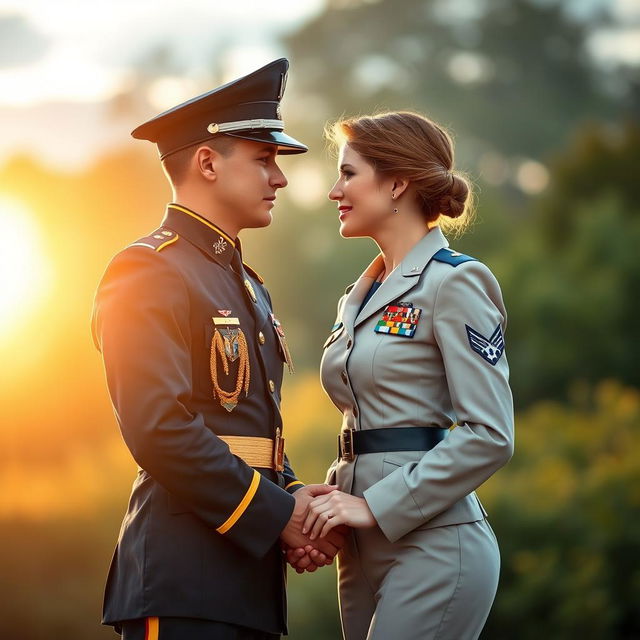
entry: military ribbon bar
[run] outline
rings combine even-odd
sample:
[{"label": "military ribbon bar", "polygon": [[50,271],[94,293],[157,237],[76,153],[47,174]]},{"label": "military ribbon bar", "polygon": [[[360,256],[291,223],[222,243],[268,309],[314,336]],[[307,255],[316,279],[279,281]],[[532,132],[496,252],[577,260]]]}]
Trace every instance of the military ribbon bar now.
[{"label": "military ribbon bar", "polygon": [[406,306],[388,305],[384,310],[382,318],[378,322],[374,330],[378,333],[398,335],[410,338],[414,337],[421,312],[421,309],[410,306]]}]

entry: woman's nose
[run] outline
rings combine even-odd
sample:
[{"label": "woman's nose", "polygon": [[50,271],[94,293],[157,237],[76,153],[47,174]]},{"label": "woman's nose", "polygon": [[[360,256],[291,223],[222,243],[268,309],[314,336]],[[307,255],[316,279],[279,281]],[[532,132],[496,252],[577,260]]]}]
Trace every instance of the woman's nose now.
[{"label": "woman's nose", "polygon": [[328,198],[331,200],[340,200],[342,196],[342,192],[339,186],[337,181],[333,186],[328,194]]}]

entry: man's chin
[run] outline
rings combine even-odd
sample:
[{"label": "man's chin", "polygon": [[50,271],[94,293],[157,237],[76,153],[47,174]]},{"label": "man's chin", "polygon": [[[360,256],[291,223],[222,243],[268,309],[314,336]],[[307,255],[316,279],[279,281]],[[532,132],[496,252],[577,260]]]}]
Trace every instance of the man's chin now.
[{"label": "man's chin", "polygon": [[273,222],[273,217],[270,211],[264,214],[257,216],[250,221],[245,225],[245,228],[261,228],[269,226]]},{"label": "man's chin", "polygon": [[273,216],[270,210],[264,217],[263,216],[262,222],[259,226],[261,227],[265,227],[270,225],[273,221]]}]

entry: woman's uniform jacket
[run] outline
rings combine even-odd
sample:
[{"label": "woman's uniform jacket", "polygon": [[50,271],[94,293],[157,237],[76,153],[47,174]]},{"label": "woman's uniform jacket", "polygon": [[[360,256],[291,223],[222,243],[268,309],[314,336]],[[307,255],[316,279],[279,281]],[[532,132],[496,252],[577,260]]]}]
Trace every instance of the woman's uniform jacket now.
[{"label": "woman's uniform jacket", "polygon": [[[359,454],[352,462],[337,458],[328,471],[327,482],[336,482],[343,491],[364,496],[384,535],[393,543],[414,529],[465,523],[483,519],[487,514],[473,491],[510,459],[513,449],[513,410],[504,345],[506,314],[499,286],[489,269],[476,260],[450,250],[439,227],[432,229],[406,256],[359,312],[363,300],[384,264],[380,255],[339,301],[336,322],[325,345],[321,368],[322,385],[342,415],[342,429],[363,430],[400,427],[452,427],[446,438],[430,450]],[[393,332],[393,323],[384,322],[383,316],[394,306],[421,310],[413,336]]]}]

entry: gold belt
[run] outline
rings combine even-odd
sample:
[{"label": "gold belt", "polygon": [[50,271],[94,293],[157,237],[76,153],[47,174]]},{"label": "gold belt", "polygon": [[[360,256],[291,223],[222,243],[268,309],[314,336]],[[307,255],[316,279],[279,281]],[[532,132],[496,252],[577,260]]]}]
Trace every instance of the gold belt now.
[{"label": "gold belt", "polygon": [[219,435],[218,437],[228,445],[232,453],[240,458],[251,467],[268,468],[278,471],[284,471],[284,438],[280,436],[280,431],[278,428],[275,439],[260,437]]}]

